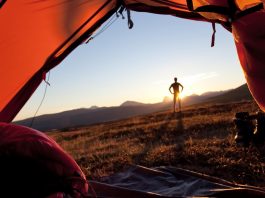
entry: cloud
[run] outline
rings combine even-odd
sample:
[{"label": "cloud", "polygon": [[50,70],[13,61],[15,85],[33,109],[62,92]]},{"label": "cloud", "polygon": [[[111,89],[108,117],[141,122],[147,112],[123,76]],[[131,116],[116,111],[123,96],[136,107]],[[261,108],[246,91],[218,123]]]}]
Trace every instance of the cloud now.
[{"label": "cloud", "polygon": [[[218,76],[218,73],[214,72],[209,72],[207,73],[201,73],[188,76],[180,77],[178,78],[178,82],[179,82],[185,86],[190,86],[202,81]],[[173,83],[173,79],[169,78],[171,79],[163,79],[152,82],[152,85],[156,86],[161,85],[171,85],[169,84]]]},{"label": "cloud", "polygon": [[185,76],[181,78],[179,78],[179,81],[184,84],[189,85],[191,85],[199,82],[205,80],[216,77],[217,76],[219,75],[215,72],[209,72],[207,73],[201,73],[189,76]]}]

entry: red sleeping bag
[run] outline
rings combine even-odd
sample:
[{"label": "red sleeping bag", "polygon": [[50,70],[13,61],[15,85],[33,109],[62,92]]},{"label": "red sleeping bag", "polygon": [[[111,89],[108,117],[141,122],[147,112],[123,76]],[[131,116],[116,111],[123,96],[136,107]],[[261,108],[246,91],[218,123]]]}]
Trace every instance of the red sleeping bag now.
[{"label": "red sleeping bag", "polygon": [[0,186],[0,197],[25,197],[29,198],[54,197],[64,197],[64,195],[69,195],[72,197],[83,197],[87,195],[88,187],[85,177],[81,170],[74,160],[53,140],[44,134],[35,130],[28,128],[4,123],[0,123]]}]

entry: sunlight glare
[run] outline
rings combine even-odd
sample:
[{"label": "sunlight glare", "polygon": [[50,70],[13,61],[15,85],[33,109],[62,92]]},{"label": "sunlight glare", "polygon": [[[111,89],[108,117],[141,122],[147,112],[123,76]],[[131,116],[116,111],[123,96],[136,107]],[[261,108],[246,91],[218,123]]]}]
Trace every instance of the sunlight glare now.
[{"label": "sunlight glare", "polygon": [[185,98],[186,97],[185,92],[183,93],[184,92],[180,92],[178,97],[181,99]]}]

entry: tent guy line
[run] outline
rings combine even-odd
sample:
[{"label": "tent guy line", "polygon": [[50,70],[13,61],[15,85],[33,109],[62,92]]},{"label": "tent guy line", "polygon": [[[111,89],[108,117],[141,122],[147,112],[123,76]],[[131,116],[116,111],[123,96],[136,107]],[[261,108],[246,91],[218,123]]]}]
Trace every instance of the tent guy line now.
[{"label": "tent guy line", "polygon": [[[117,11],[115,15],[113,13],[113,15],[104,26],[93,35],[93,34],[83,43],[87,44],[92,40],[94,39],[107,30],[112,24],[116,22],[119,17],[119,13],[118,15],[119,12],[122,17],[122,19],[126,19],[125,18],[123,15],[121,9],[118,13]],[[129,19],[128,20],[129,22]]]},{"label": "tent guy line", "polygon": [[46,81],[46,75],[43,77],[44,79],[45,84],[46,82],[44,91],[43,96],[38,107],[37,108],[32,118],[31,122],[29,126],[32,127],[33,127],[34,121],[36,117],[36,116],[40,109],[45,99],[47,93],[47,89],[49,85],[50,87],[49,78],[50,80],[50,75],[51,71],[48,72],[48,77]]}]

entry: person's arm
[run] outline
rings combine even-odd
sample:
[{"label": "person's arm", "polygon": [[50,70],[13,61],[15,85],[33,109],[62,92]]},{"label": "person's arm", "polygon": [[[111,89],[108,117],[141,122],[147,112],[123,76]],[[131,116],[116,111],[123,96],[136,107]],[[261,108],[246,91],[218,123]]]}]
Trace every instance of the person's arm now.
[{"label": "person's arm", "polygon": [[169,88],[169,92],[172,94],[173,94],[171,90],[172,86],[172,84]]},{"label": "person's arm", "polygon": [[182,84],[178,84],[181,86],[182,90],[180,91],[182,92],[184,88]]}]

